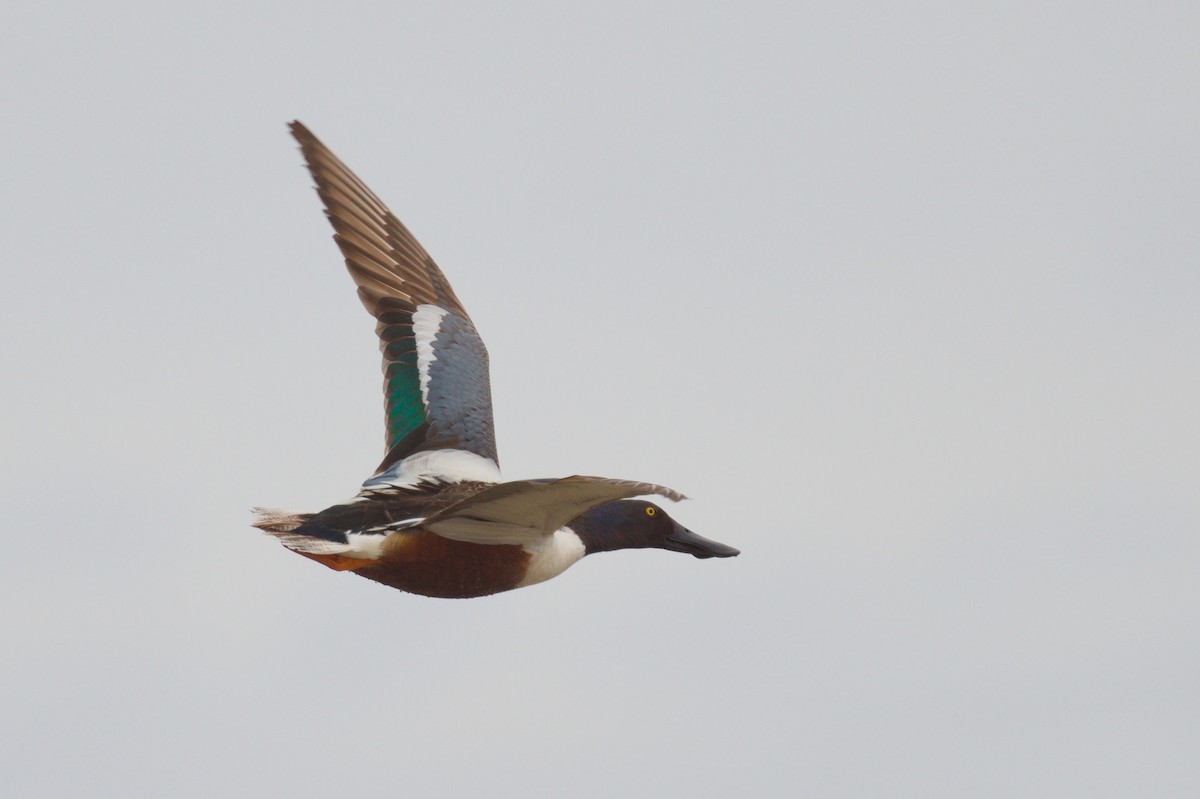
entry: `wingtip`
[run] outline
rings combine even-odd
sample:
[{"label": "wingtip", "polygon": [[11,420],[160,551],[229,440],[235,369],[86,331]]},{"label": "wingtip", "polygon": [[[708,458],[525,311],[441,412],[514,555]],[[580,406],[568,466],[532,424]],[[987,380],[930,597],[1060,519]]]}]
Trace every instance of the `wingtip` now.
[{"label": "wingtip", "polygon": [[293,119],[287,123],[289,131],[293,137],[303,146],[318,141],[313,133],[299,120]]},{"label": "wingtip", "polygon": [[657,484],[640,481],[625,480],[583,475],[574,475],[567,478],[562,478],[553,482],[576,481],[598,481],[618,485],[630,486],[640,490],[640,493],[630,496],[645,496],[653,494],[664,497],[674,502],[680,502],[690,498],[675,489]]}]

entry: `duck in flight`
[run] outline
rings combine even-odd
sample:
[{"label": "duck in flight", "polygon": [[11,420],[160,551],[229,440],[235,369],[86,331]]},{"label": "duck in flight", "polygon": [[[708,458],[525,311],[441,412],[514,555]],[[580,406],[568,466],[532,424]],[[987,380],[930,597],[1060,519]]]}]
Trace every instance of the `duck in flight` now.
[{"label": "duck in flight", "polygon": [[277,539],[287,548],[336,570],[345,570],[403,591],[435,597],[462,598],[482,596],[538,583],[557,576],[586,555],[622,549],[660,548],[704,558],[737,556],[740,551],[690,532],[654,503],[635,498],[657,494],[677,502],[685,497],[672,489],[648,483],[586,476],[501,482],[494,434],[486,349],[468,315],[438,266],[412,235],[363,182],[298,121],[289,126],[301,148],[361,301],[376,320],[383,358],[387,455],[353,500],[313,513],[256,509],[254,525]]}]

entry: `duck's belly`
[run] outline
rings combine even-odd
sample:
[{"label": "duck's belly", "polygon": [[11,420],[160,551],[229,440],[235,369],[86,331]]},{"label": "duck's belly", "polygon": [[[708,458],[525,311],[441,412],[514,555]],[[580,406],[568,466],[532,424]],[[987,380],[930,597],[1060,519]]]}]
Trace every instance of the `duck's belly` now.
[{"label": "duck's belly", "polygon": [[388,537],[381,557],[370,565],[355,569],[355,573],[372,580],[408,592],[432,597],[449,598],[466,598],[483,596],[515,588],[523,584],[532,556],[523,547],[515,545],[480,545],[451,540],[426,531],[414,531]]}]

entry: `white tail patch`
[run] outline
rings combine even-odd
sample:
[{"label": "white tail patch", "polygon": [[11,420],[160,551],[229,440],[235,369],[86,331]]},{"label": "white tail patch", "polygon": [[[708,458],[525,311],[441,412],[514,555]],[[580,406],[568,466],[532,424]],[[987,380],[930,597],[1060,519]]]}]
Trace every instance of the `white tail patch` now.
[{"label": "white tail patch", "polygon": [[[312,554],[341,555],[362,559],[378,559],[382,554],[382,544],[388,533],[382,530],[377,533],[350,533],[346,544],[321,538],[292,532],[300,526],[309,514],[280,510],[254,508],[252,525],[274,537],[287,548],[293,551]],[[406,526],[421,519],[415,519],[400,523]]]},{"label": "white tail patch", "polygon": [[339,543],[316,537],[286,533],[266,532],[275,537],[287,548],[293,551],[312,554],[332,554],[357,556],[352,550],[352,546],[347,543]]},{"label": "white tail patch", "polygon": [[317,537],[293,533],[303,522],[309,514],[291,511],[272,509],[254,508],[252,525],[278,539],[286,548],[299,552],[315,554],[346,554],[351,548],[350,544],[333,542]]}]

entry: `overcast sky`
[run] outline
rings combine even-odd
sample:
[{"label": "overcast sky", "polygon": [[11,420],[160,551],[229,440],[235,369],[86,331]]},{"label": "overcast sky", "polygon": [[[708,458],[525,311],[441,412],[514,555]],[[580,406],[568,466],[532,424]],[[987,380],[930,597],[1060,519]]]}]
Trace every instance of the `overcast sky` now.
[{"label": "overcast sky", "polygon": [[[113,3],[14,6],[3,23],[0,361],[8,378],[0,418],[0,614],[0,786],[11,797],[418,796],[1195,797],[1200,789],[1200,14],[1197,3]],[[448,602],[404,594],[296,557],[247,525],[252,505],[315,510],[352,495],[382,456],[381,378],[372,321],[359,305],[285,122],[300,118],[373,187],[443,266],[490,348],[500,462],[507,478],[594,474],[664,483],[694,498],[670,511],[694,531],[743,549],[740,559],[703,561],[655,550],[598,555],[547,584],[491,598]]]}]

